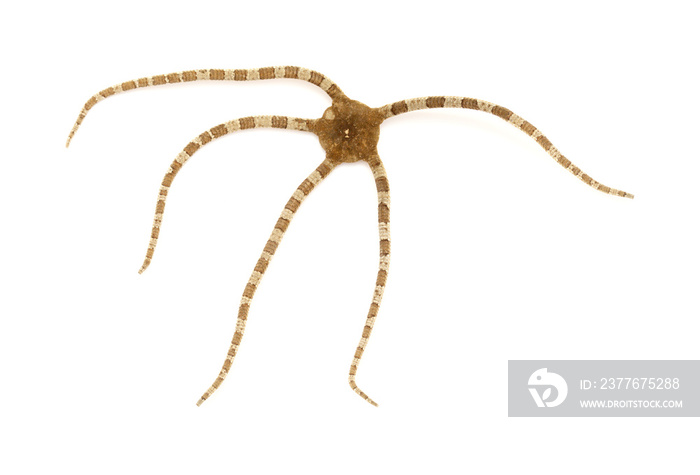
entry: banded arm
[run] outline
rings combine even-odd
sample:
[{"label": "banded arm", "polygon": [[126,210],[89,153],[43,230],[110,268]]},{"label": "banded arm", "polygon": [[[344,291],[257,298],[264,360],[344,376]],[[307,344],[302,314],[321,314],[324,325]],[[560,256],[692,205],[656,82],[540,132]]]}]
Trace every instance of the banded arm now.
[{"label": "banded arm", "polygon": [[390,195],[388,179],[383,164],[377,155],[368,160],[369,165],[373,173],[378,195],[378,221],[380,245],[379,266],[373,297],[360,340],[355,352],[349,372],[349,384],[354,391],[373,406],[378,404],[366,395],[357,385],[355,380],[358,367],[376,320],[383,295],[389,269],[391,244],[390,239]]},{"label": "banded arm", "polygon": [[95,104],[110,96],[133,89],[167,84],[205,80],[219,80],[242,81],[260,80],[280,78],[287,78],[303,80],[311,83],[321,88],[333,99],[344,96],[344,94],[336,84],[321,73],[304,68],[293,66],[280,66],[250,69],[205,69],[184,71],[148,77],[127,81],[105,89],[94,95],[85,103],[67,139],[66,147],[68,147],[73,137],[89,111]]},{"label": "banded arm", "polygon": [[563,167],[585,183],[595,189],[611,195],[629,198],[635,198],[632,194],[603,185],[584,173],[563,155],[559,151],[538,129],[528,122],[508,109],[489,102],[471,98],[455,96],[431,96],[400,101],[383,106],[379,110],[385,119],[404,113],[429,108],[462,108],[478,110],[490,113],[497,116],[518,128],[537,141],[543,149]]},{"label": "banded arm", "polygon": [[158,197],[151,235],[145,259],[138,273],[143,273],[149,265],[152,259],[159,235],[167,196],[171,185],[178,172],[199,148],[215,139],[236,131],[253,128],[277,128],[304,131],[310,131],[309,126],[311,120],[280,116],[253,116],[233,120],[216,126],[201,134],[187,145],[173,161],[162,181]]},{"label": "banded arm", "polygon": [[294,215],[303,201],[308,195],[333,169],[337,165],[326,159],[298,187],[285,206],[269,238],[244,290],[239,309],[235,331],[225,360],[218,376],[208,390],[202,395],[196,405],[199,406],[212,395],[225,379],[236,355],[243,336],[252,299],[262,278],[286,231]]}]

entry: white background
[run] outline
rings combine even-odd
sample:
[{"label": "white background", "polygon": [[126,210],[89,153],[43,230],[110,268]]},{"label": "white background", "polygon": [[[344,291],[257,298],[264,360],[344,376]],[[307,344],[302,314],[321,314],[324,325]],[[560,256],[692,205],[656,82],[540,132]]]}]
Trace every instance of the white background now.
[{"label": "white background", "polygon": [[[0,162],[0,472],[9,474],[296,473],[695,473],[698,420],[680,418],[508,419],[506,376],[507,359],[698,359],[698,207],[698,29],[690,2],[586,2],[426,2],[121,2],[18,2],[2,7],[2,148]],[[358,373],[358,383],[380,406],[374,409],[349,389],[346,375],[370,303],[378,259],[375,186],[366,164],[342,165],[310,195],[295,218],[256,295],[240,353],[222,388],[199,409],[194,404],[218,373],[232,335],[241,292],[286,199],[324,157],[315,135],[292,131],[252,130],[227,136],[201,149],[179,174],[170,193],[159,246],[148,272],[137,275],[147,244],[158,187],[168,165],[189,140],[214,125],[248,115],[275,114],[317,118],[330,103],[326,95],[311,84],[290,80],[243,83],[193,83],[134,91],[104,100],[91,111],[68,151],[63,143],[85,99],[102,88],[139,77],[197,68],[248,68],[290,64],[316,69],[333,79],[349,96],[373,106],[424,95],[464,95],[502,104],[536,125],[573,162],[602,183],[636,194],[634,201],[597,193],[566,172],[527,136],[494,116],[470,110],[431,110],[402,115],[383,124],[379,148],[392,184],[392,266],[378,321]]]}]

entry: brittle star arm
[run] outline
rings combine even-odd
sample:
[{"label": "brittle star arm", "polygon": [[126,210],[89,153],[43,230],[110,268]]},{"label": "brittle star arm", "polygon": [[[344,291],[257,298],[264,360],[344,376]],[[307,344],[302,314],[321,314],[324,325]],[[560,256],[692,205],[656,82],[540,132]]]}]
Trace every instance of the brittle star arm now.
[{"label": "brittle star arm", "polygon": [[158,197],[151,235],[145,259],[139,271],[141,273],[146,270],[152,259],[159,235],[168,192],[176,175],[183,166],[199,148],[215,139],[236,131],[253,128],[277,128],[304,131],[309,131],[310,120],[283,116],[253,116],[233,120],[216,126],[201,134],[187,145],[173,161],[162,181]]},{"label": "brittle star arm", "polygon": [[544,150],[562,166],[582,181],[593,188],[608,194],[629,198],[634,198],[632,194],[603,185],[584,173],[563,155],[552,144],[539,130],[530,123],[508,109],[483,100],[457,96],[431,96],[404,100],[386,105],[378,109],[385,119],[404,113],[417,110],[432,108],[462,108],[478,110],[490,113],[497,116],[518,128],[537,141]]},{"label": "brittle star arm", "polygon": [[133,89],[167,84],[205,80],[220,80],[243,81],[260,80],[282,78],[287,78],[303,80],[311,83],[321,88],[333,99],[344,97],[344,94],[336,84],[321,73],[304,68],[293,66],[280,66],[249,69],[205,69],[184,71],[148,77],[127,81],[105,89],[94,95],[84,104],[66,142],[67,148],[90,109],[97,103],[110,96]]},{"label": "brittle star arm", "polygon": [[299,185],[286,204],[269,238],[244,290],[239,309],[235,330],[227,356],[217,377],[208,390],[202,395],[196,405],[199,406],[212,395],[225,379],[236,355],[244,333],[251,302],[256,290],[294,215],[303,201],[308,195],[336,166],[334,162],[326,159]]},{"label": "brittle star arm", "polygon": [[367,396],[358,386],[355,381],[357,369],[374,326],[385,288],[390,261],[390,251],[391,247],[390,236],[390,195],[388,179],[383,164],[377,155],[367,160],[374,176],[378,197],[379,256],[379,268],[372,300],[360,340],[355,353],[349,372],[349,384],[354,391],[373,406],[377,406],[377,403]]}]

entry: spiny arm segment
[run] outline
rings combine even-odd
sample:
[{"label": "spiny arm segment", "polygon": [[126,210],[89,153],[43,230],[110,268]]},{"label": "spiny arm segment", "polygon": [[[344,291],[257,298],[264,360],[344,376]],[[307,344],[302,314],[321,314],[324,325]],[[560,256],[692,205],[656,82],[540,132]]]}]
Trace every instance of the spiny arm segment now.
[{"label": "spiny arm segment", "polygon": [[308,195],[334,168],[336,164],[326,159],[321,165],[302,182],[293,194],[285,206],[271,234],[244,290],[239,309],[235,332],[228,353],[221,370],[215,381],[206,392],[202,395],[196,405],[199,406],[212,395],[225,379],[236,355],[244,333],[251,301],[264,274],[284,235],[294,215],[303,201]]},{"label": "spiny arm segment", "polygon": [[385,119],[404,113],[429,108],[462,108],[478,110],[490,113],[497,116],[518,128],[537,141],[544,150],[562,166],[582,181],[593,188],[608,194],[629,198],[635,198],[632,194],[603,185],[584,173],[563,155],[559,151],[538,129],[528,122],[508,109],[489,102],[471,98],[456,96],[433,96],[404,100],[383,106],[379,109]]},{"label": "spiny arm segment", "polygon": [[321,73],[304,68],[293,66],[280,66],[250,69],[210,69],[192,70],[148,77],[132,80],[107,88],[92,96],[84,105],[67,139],[66,147],[68,147],[73,137],[90,109],[98,102],[110,96],[133,89],[167,84],[205,80],[220,80],[243,81],[260,80],[280,78],[287,78],[303,80],[318,86],[333,99],[345,96],[336,84]]},{"label": "spiny arm segment", "polygon": [[349,372],[349,384],[354,391],[373,406],[378,405],[358,387],[355,380],[358,367],[375,323],[385,288],[390,260],[390,198],[389,185],[385,169],[378,156],[367,160],[373,173],[378,195],[378,217],[380,253],[379,266],[373,297],[360,340],[355,352]]},{"label": "spiny arm segment", "polygon": [[164,177],[161,184],[153,223],[151,236],[145,259],[139,271],[141,273],[146,270],[152,259],[159,235],[167,196],[171,185],[178,172],[199,148],[215,139],[236,131],[253,128],[276,128],[305,131],[309,131],[309,124],[314,121],[284,116],[253,116],[233,120],[216,126],[201,134],[187,145],[174,160]]}]

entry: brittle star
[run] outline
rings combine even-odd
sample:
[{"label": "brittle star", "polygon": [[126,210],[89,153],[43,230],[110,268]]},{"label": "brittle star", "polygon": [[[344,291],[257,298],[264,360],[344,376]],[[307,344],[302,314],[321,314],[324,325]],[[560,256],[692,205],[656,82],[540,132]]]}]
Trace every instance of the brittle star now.
[{"label": "brittle star", "polygon": [[538,129],[508,109],[486,101],[466,97],[446,96],[431,96],[398,101],[378,108],[373,108],[347,97],[335,83],[320,73],[300,67],[286,66],[252,69],[215,69],[193,70],[131,80],[103,90],[91,97],[84,105],[66,143],[67,147],[89,110],[98,102],[117,93],[144,87],[202,80],[224,80],[243,81],[285,78],[304,80],[318,86],[330,96],[332,103],[318,120],[280,116],[254,116],[235,119],[209,129],[187,144],[174,160],[162,181],[158,197],[150,241],[140,274],[150,265],[159,236],[167,194],[177,173],[196,151],[213,140],[240,130],[267,127],[311,132],[317,135],[327,157],[298,187],[285,206],[269,238],[246,286],[240,303],[235,330],[227,355],[219,374],[213,383],[197,402],[198,406],[211,396],[227,376],[242,340],[253,296],[294,215],[302,202],[315,187],[339,164],[362,161],[368,164],[373,174],[378,194],[379,266],[374,293],[364,327],[350,367],[348,380],[352,389],[372,405],[378,405],[360,389],[356,382],[357,369],[374,326],[386,284],[390,258],[390,204],[389,185],[385,169],[377,151],[381,122],[394,116],[416,110],[436,108],[462,108],[483,111],[497,116],[518,128],[534,139],[558,163],[586,184],[605,193],[621,197],[634,198],[632,194],[605,186],[594,180],[565,158]]}]

